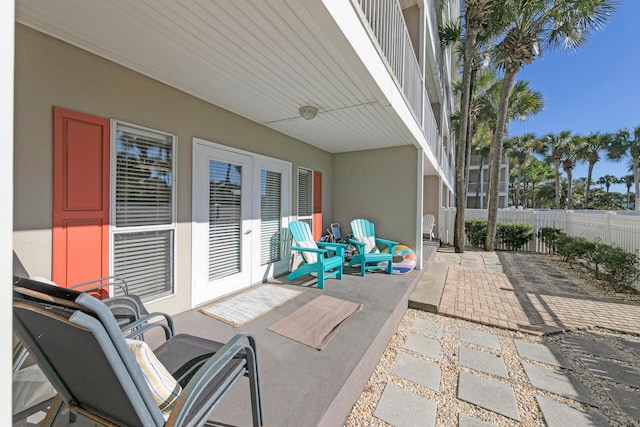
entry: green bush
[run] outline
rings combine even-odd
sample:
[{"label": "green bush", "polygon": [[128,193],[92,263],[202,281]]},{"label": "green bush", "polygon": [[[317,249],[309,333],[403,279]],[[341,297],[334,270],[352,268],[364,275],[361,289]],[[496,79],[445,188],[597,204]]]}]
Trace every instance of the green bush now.
[{"label": "green bush", "polygon": [[621,248],[601,243],[600,241],[590,241],[582,237],[575,237],[560,233],[555,240],[557,254],[561,256],[563,260],[571,264],[581,262],[584,266],[593,271],[597,279],[607,281],[616,291],[631,290],[640,276],[640,260],[637,255]]},{"label": "green bush", "polygon": [[590,261],[593,255],[596,244],[582,237],[577,237],[561,234],[556,241],[557,253],[562,257],[564,261],[570,264],[583,260]]},{"label": "green bush", "polygon": [[522,223],[499,223],[497,226],[496,235],[507,248],[507,249],[516,251],[522,248],[523,245],[530,241],[533,237],[533,225]]},{"label": "green bush", "polygon": [[556,228],[550,227],[543,227],[538,231],[537,235],[542,241],[545,245],[548,251],[553,254],[557,252],[557,241],[561,235],[567,235],[561,230]]},{"label": "green bush", "polygon": [[467,239],[473,248],[483,248],[486,240],[487,230],[487,221],[479,219],[471,219],[465,221],[465,231]]},{"label": "green bush", "polygon": [[[598,257],[599,265],[595,267],[596,271],[596,277],[601,278],[607,282],[615,289],[619,291],[631,289],[640,276],[640,263],[636,254],[628,252],[621,248],[602,244],[598,244]],[[601,266],[602,272],[599,271]]]}]

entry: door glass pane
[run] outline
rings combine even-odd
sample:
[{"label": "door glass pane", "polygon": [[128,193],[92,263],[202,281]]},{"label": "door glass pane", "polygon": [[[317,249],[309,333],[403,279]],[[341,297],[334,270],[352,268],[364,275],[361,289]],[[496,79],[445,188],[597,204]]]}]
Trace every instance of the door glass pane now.
[{"label": "door glass pane", "polygon": [[281,220],[282,216],[281,209],[281,187],[282,177],[280,173],[266,170],[261,170],[261,177],[261,265],[277,262],[281,260]]},{"label": "door glass pane", "polygon": [[209,167],[209,280],[219,279],[237,273],[241,271],[241,227],[242,223],[241,210],[241,192],[242,166],[210,159]]}]

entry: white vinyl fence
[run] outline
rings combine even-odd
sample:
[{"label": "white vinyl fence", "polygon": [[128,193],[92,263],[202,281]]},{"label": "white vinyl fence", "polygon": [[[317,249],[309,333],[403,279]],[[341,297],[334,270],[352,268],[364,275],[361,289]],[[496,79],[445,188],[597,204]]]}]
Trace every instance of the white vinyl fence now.
[{"label": "white vinyl fence", "polygon": [[[547,251],[545,245],[537,236],[538,230],[545,227],[551,227],[560,229],[573,236],[583,237],[591,241],[599,240],[603,243],[618,247],[637,254],[640,250],[640,216],[630,215],[619,215],[611,211],[578,212],[553,210],[532,210],[498,209],[498,223],[512,223],[516,222],[532,224],[534,228],[534,239],[522,248],[526,251],[543,253]],[[438,235],[443,243],[452,245],[456,208],[442,208],[440,212],[440,219],[438,223]],[[465,209],[465,219],[487,219],[489,212],[485,209]],[[499,245],[498,249],[505,249]]]}]

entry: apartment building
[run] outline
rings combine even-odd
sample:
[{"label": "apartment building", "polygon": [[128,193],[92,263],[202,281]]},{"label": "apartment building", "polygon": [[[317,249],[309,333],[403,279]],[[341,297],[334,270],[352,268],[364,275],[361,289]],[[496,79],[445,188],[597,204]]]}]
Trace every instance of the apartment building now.
[{"label": "apartment building", "polygon": [[363,217],[374,221],[378,233],[414,248],[421,260],[422,215],[453,205],[455,148],[449,118],[455,107],[450,82],[458,76],[459,64],[453,51],[440,45],[437,25],[459,17],[459,3],[439,0],[395,0],[159,1],[149,2],[120,1],[18,0],[15,5],[15,47],[13,204],[2,208],[13,212],[12,250],[29,274],[49,278],[62,285],[113,274],[124,275],[150,308],[175,314],[289,271],[292,263],[286,224],[295,219],[308,221],[318,238],[330,223],[339,222],[347,233],[350,220]]},{"label": "apartment building", "polygon": [[[489,161],[488,156],[479,155],[477,152],[472,154],[470,161],[469,176],[469,181],[467,191],[467,208],[476,209],[488,209],[489,177]],[[503,157],[500,167],[498,208],[504,208],[508,207],[509,199],[508,195],[509,185],[509,161],[507,157]]]}]

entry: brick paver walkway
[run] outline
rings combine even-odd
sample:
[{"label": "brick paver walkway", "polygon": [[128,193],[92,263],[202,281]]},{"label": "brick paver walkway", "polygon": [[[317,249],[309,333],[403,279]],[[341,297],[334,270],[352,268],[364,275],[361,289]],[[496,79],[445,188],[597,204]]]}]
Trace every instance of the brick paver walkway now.
[{"label": "brick paver walkway", "polygon": [[[563,330],[592,327],[596,326],[616,331],[635,334],[640,330],[640,304],[613,302],[609,299],[599,298],[569,293],[566,287],[560,292],[551,291],[549,286],[534,286],[514,280],[513,284],[507,275],[497,268],[497,256],[481,252],[466,252],[462,254],[439,252],[436,256],[436,261],[447,262],[449,267],[444,290],[438,311],[443,314],[488,325],[537,334],[551,333]],[[545,270],[530,271],[529,274],[544,278]],[[559,280],[555,275],[545,279],[549,281]]]}]

